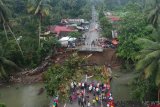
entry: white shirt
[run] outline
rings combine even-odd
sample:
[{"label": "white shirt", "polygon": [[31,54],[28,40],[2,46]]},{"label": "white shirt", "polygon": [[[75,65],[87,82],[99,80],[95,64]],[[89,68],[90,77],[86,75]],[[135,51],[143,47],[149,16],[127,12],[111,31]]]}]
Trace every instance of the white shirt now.
[{"label": "white shirt", "polygon": [[74,85],[72,81],[71,84],[71,88],[74,88]]},{"label": "white shirt", "polygon": [[75,85],[77,85],[77,83],[75,82],[72,83]]},{"label": "white shirt", "polygon": [[107,107],[109,107],[109,104],[107,104]]},{"label": "white shirt", "polygon": [[93,89],[92,88],[92,86],[89,86],[89,90]]},{"label": "white shirt", "polygon": [[97,83],[97,87],[99,87],[99,83]]},{"label": "white shirt", "polygon": [[88,107],[92,106],[91,105],[89,101],[87,105]]},{"label": "white shirt", "polygon": [[96,88],[97,93],[99,90],[99,88]]},{"label": "white shirt", "polygon": [[113,98],[111,97],[108,98],[111,100],[113,100]]},{"label": "white shirt", "polygon": [[82,87],[84,87],[84,83],[82,83]]}]

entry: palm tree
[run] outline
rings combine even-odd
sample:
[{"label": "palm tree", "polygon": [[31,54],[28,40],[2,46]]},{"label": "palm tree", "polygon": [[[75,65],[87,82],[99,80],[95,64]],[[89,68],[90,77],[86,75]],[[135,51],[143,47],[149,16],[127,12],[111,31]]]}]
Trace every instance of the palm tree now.
[{"label": "palm tree", "polygon": [[[9,73],[7,73],[7,69],[11,68],[11,70],[15,70],[15,71],[21,71],[21,69],[13,61],[7,59],[7,58],[5,58],[3,55],[5,50],[4,49],[2,49],[2,47],[0,47],[0,78],[7,78]],[[6,69],[6,68],[8,68]]]},{"label": "palm tree", "polygon": [[153,3],[154,3],[153,6],[152,5],[148,16],[147,21],[151,24],[156,28],[158,27],[158,22],[160,14],[160,1],[158,0],[154,0]]},{"label": "palm tree", "polygon": [[48,16],[49,14],[49,12],[51,8],[50,4],[49,6],[50,0],[28,0],[28,2],[27,6],[28,4],[27,8],[28,12],[33,14],[37,16],[38,16],[39,20],[38,34],[39,38],[39,46],[40,48],[40,43],[41,29],[42,18],[45,16]]},{"label": "palm tree", "polygon": [[9,13],[9,9],[4,5],[3,1],[0,1],[0,23],[4,24],[3,25],[3,26],[5,33],[7,41],[8,41],[8,37],[6,29],[6,25],[5,25],[8,21],[9,23],[9,17],[8,19]]},{"label": "palm tree", "polygon": [[159,87],[158,96],[158,100],[159,102],[160,86],[160,38],[159,34],[160,32],[155,32],[150,39],[143,38],[139,38],[136,42],[141,46],[142,46],[142,50],[141,50],[139,55],[138,56],[139,61],[138,62],[136,66],[136,69],[140,71],[143,71],[144,77],[146,79],[152,76],[156,77],[155,78],[155,82],[158,87]]},{"label": "palm tree", "polygon": [[21,70],[13,61],[9,60],[4,57],[0,57],[0,78],[7,77],[8,77],[8,74],[5,68],[6,65],[7,67],[12,69],[13,71],[13,69],[17,71],[21,71]]},{"label": "palm tree", "polygon": [[146,79],[147,78],[155,74],[156,74],[156,79],[155,81],[157,86],[160,85],[160,36],[157,34],[160,32],[156,32],[153,37],[149,39],[143,38],[139,38],[136,42],[143,47],[138,56],[139,62],[138,60],[137,67],[136,65],[137,70],[142,70],[144,71],[144,75]]},{"label": "palm tree", "polygon": [[4,24],[3,25],[3,26],[5,33],[7,41],[9,40],[7,33],[7,29],[5,28],[9,28],[8,29],[11,33],[17,44],[20,51],[23,57],[23,52],[19,44],[19,42],[18,42],[16,37],[9,24],[9,12],[10,12],[6,5],[4,4],[2,0],[0,2],[0,23]]}]

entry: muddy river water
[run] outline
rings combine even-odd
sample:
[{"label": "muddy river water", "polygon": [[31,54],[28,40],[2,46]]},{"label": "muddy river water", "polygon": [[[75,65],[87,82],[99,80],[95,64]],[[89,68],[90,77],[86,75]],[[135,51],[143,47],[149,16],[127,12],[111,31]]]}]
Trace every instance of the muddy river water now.
[{"label": "muddy river water", "polygon": [[6,107],[47,107],[47,106],[49,103],[49,97],[47,97],[47,95],[45,91],[40,95],[38,95],[39,89],[45,86],[44,85],[43,83],[37,83],[35,84],[26,85],[18,84],[12,85],[8,85],[1,87],[0,88],[0,103],[2,103],[2,102],[8,106]]}]

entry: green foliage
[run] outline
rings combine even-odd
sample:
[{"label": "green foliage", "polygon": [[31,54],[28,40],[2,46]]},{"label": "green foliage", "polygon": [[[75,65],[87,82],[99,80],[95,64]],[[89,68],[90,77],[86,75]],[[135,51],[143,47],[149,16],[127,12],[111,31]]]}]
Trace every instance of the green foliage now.
[{"label": "green foliage", "polygon": [[72,37],[78,38],[82,36],[82,33],[80,32],[71,32],[68,34],[71,38]]},{"label": "green foliage", "polygon": [[[73,0],[1,0],[0,3],[0,31],[1,39],[0,39],[2,51],[2,56],[8,60],[12,61],[19,66],[23,67],[35,67],[48,55],[54,55],[56,51],[56,48],[60,46],[59,45],[58,41],[54,38],[48,39],[45,41],[41,40],[41,48],[38,48],[39,41],[39,37],[35,35],[37,35],[45,31],[47,26],[59,23],[62,18],[87,18],[89,19],[91,15],[90,5],[89,1],[85,0],[71,1]],[[20,37],[21,35],[22,37],[18,42],[21,48],[22,48],[23,56],[22,56],[14,39]],[[13,38],[7,26],[9,21],[9,25],[16,36]],[[35,15],[39,17],[42,22],[42,24],[39,24],[39,21]],[[40,32],[37,28],[41,25],[42,31]],[[32,13],[33,14],[28,14],[28,12]],[[4,29],[4,28],[6,28],[6,33]],[[77,34],[76,36],[78,35],[79,36],[81,34]]]},{"label": "green foliage", "polygon": [[[20,50],[17,51],[14,47],[14,43],[17,48],[17,46],[14,41],[12,45],[11,43],[8,47],[8,43],[7,46],[5,43],[6,47],[4,49],[1,43],[0,46],[0,79],[3,78],[1,79],[6,79],[8,80],[9,73],[10,75],[14,70],[14,72],[17,71],[21,71],[21,69],[14,63],[17,61],[18,61],[20,60],[18,59],[17,60],[15,61],[11,61],[14,59],[11,58],[15,58],[17,57],[16,56],[18,57],[17,58],[19,58],[21,58],[17,56],[17,55],[18,53],[15,52],[17,52]],[[6,50],[10,48],[12,50]],[[20,55],[22,54],[19,52],[19,54]],[[10,53],[12,52],[13,54]],[[15,56],[13,56],[14,54]],[[12,59],[12,60],[9,60],[11,59]]]},{"label": "green foliage", "polygon": [[152,24],[155,28],[158,28],[160,23],[159,24],[160,12],[160,4],[159,0],[154,0],[151,2],[147,1],[146,6],[147,8],[148,6],[147,10],[146,15],[147,13],[147,19],[148,23]]},{"label": "green foliage", "polygon": [[4,104],[0,103],[0,107],[8,107]]},{"label": "green foliage", "polygon": [[133,99],[135,99],[137,101],[157,101],[157,93],[158,89],[155,84],[153,78],[152,78],[145,80],[144,80],[139,77],[137,79],[136,77],[132,85],[133,86],[132,89],[132,95]]},{"label": "green foliage", "polygon": [[138,12],[134,13],[134,11],[132,11],[128,12],[123,18],[122,16],[122,21],[120,23],[119,29],[120,33],[119,40],[120,45],[119,43],[118,51],[117,51],[119,56],[123,58],[134,60],[135,60],[135,58],[136,54],[139,49],[139,47],[136,43],[135,45],[135,40],[139,37],[143,37],[147,35],[149,35],[150,31],[149,32],[146,28],[147,24],[145,20],[145,16],[141,13]]},{"label": "green foliage", "polygon": [[39,51],[42,58],[44,58],[46,56],[50,55],[54,55],[56,52],[56,48],[59,48],[61,45],[58,40],[58,39],[54,37],[50,37],[52,38],[49,38],[49,40],[46,40],[42,41],[42,45]]},{"label": "green foliage", "polygon": [[111,33],[112,29],[112,25],[106,17],[107,16],[103,15],[105,13],[100,13],[100,25],[102,29],[102,35],[105,37],[110,37],[111,39],[112,35],[112,31]]},{"label": "green foliage", "polygon": [[0,1],[0,23],[8,22],[9,20],[10,11],[6,5],[5,5],[3,1]]},{"label": "green foliage", "polygon": [[55,65],[50,68],[45,75],[45,84],[48,95],[52,96],[59,95],[60,99],[60,100],[65,101],[68,97],[69,99],[68,93],[69,95],[69,88],[71,81],[76,80],[74,81],[79,81],[81,80],[83,75],[84,75],[84,73],[81,67],[79,66],[84,63],[85,59],[83,57],[83,59],[76,54],[78,53],[75,53],[69,57],[64,63],[63,65]]},{"label": "green foliage", "polygon": [[160,84],[160,49],[159,34],[157,35],[153,35],[155,36],[151,37],[152,39],[139,38],[136,42],[137,44],[141,45],[142,49],[140,51],[138,57],[137,55],[138,61],[137,65],[136,67],[138,71],[143,71],[143,72],[145,79],[150,78],[148,77],[154,76],[155,78],[155,82],[158,87]]}]

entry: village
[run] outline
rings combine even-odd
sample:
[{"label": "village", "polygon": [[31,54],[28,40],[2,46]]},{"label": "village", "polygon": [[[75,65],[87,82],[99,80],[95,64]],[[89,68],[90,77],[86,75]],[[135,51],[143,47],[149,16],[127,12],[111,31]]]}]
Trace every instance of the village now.
[{"label": "village", "polygon": [[160,20],[160,4],[159,0],[154,0],[150,1],[146,0],[1,0],[0,3],[0,84],[0,107],[159,107],[160,95],[160,69],[159,59],[160,53],[159,48]]},{"label": "village", "polygon": [[[41,34],[41,39],[45,40],[50,37],[53,36],[55,36],[59,41],[63,47],[70,48],[80,49],[83,45],[94,45],[98,46],[102,48],[116,48],[118,45],[118,41],[117,36],[118,38],[118,34],[117,30],[112,30],[112,38],[106,38],[99,35],[97,39],[92,41],[91,42],[90,44],[85,42],[88,38],[86,37],[90,35],[90,32],[95,32],[93,31],[101,32],[101,27],[100,27],[98,22],[97,25],[93,28],[92,29],[91,23],[92,19],[91,21],[87,21],[84,19],[62,19],[59,25],[53,25],[49,26],[43,34]],[[106,12],[106,17],[110,18],[108,19],[110,23],[115,23],[121,20],[118,17],[114,16],[112,16],[112,13],[108,12]],[[91,35],[90,37],[92,38]]]}]

